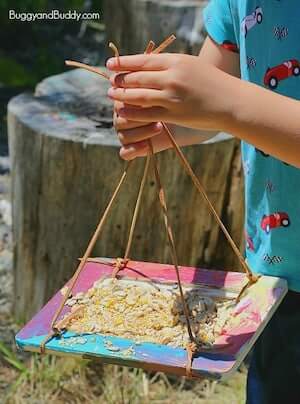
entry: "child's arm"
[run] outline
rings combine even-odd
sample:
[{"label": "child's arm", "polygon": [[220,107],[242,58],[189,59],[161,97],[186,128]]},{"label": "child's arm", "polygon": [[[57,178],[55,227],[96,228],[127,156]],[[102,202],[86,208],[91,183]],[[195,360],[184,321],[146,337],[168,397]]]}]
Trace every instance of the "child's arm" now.
[{"label": "child's arm", "polygon": [[[114,125],[118,133],[119,138],[122,144],[120,152],[121,157],[125,159],[131,159],[140,156],[145,156],[148,151],[148,143],[144,140],[151,138],[155,152],[161,151],[171,147],[169,140],[162,126],[150,120],[149,122],[139,122],[125,119],[117,116],[116,112],[124,105],[116,100],[115,104]],[[228,73],[239,77],[240,73],[239,68],[239,59],[238,55],[219,46],[208,37],[205,42],[199,54],[199,60],[212,65]],[[215,136],[219,131],[216,131],[193,129],[170,124],[170,128],[180,146],[184,146],[201,143]]]},{"label": "child's arm", "polygon": [[117,74],[113,80],[113,84],[118,88],[112,88],[108,91],[110,97],[130,105],[120,110],[119,114],[123,117],[141,122],[146,121],[164,121],[183,126],[212,130],[223,130],[290,164],[300,167],[300,101],[282,96],[256,85],[242,80],[224,72],[212,65],[204,62],[199,58],[193,56],[173,54],[163,54],[161,55],[138,55],[121,57],[119,67],[116,59],[110,59],[107,65],[110,70],[130,71],[130,73]]}]

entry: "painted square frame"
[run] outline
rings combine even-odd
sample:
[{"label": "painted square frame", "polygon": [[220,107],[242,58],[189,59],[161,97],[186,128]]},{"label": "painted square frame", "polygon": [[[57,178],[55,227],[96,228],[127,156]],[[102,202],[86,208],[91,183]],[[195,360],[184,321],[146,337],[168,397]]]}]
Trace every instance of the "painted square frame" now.
[{"label": "painted square frame", "polygon": [[[219,380],[231,376],[238,368],[250,350],[281,302],[288,290],[286,281],[276,277],[262,276],[259,281],[248,289],[238,305],[234,308],[230,325],[217,339],[212,349],[199,352],[193,361],[192,372],[193,377],[205,377]],[[96,334],[89,334],[76,338],[74,333],[67,331],[62,338],[56,337],[47,343],[45,352],[51,354],[72,356],[100,360],[105,363],[110,363],[141,368],[184,376],[186,372],[187,353],[185,349],[145,342],[136,344],[135,341],[119,337]],[[237,295],[247,280],[244,274],[236,272],[229,272],[180,266],[179,270],[183,285],[199,287],[209,294],[216,296]],[[26,351],[40,352],[40,344],[49,332],[52,318],[62,299],[61,289],[50,300],[23,328],[16,336],[16,343],[19,348]],[[146,262],[130,261],[127,268],[120,272],[120,278],[164,283],[176,283],[176,273],[173,265]],[[86,263],[73,290],[73,294],[87,291],[99,278],[111,276],[113,267],[104,263],[92,261]],[[107,344],[117,347],[116,351],[109,350]],[[70,311],[70,307],[64,307],[62,315]],[[112,262],[110,258],[100,259]]]}]

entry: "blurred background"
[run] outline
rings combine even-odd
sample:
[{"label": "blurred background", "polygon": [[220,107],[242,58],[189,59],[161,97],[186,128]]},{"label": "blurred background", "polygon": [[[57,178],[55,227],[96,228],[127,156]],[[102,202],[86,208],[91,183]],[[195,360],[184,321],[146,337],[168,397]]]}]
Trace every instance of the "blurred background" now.
[{"label": "blurred background", "polygon": [[[0,51],[0,77],[1,127],[0,131],[1,141],[1,147],[6,150],[7,141],[6,137],[7,133],[6,108],[8,100],[13,96],[23,91],[33,90],[38,82],[45,77],[59,73],[65,70],[64,61],[67,57],[93,64],[100,64],[104,61],[105,39],[105,27],[103,17],[102,0],[65,0],[61,1],[35,0],[14,1],[6,0],[0,0],[0,22],[1,26],[0,37],[1,44]],[[33,22],[16,19],[9,19],[9,10],[18,12],[37,13],[59,10],[64,12],[77,10],[79,12],[98,12],[102,18],[81,21],[69,20],[52,20],[38,19]]]},{"label": "blurred background", "polygon": [[[97,77],[65,68],[64,59],[71,59],[98,66],[104,66],[106,58],[112,54],[106,43],[114,41],[122,54],[142,52],[150,38],[159,44],[173,32],[178,38],[168,51],[198,54],[206,34],[203,27],[202,12],[207,0],[0,0],[0,262],[0,403],[166,403],[234,404],[244,402],[246,371],[244,367],[227,383],[191,381],[162,374],[124,368],[88,361],[31,355],[17,352],[13,336],[73,273],[77,258],[81,255],[123,169],[123,163],[118,156],[118,143],[111,122],[112,106],[105,98],[107,83]],[[162,174],[172,215],[181,264],[235,270],[241,269],[228,244],[170,151],[159,156],[159,162],[166,168]],[[234,239],[243,251],[243,182],[239,142],[231,140],[185,148],[185,153]],[[158,223],[159,208],[153,195],[153,180],[149,179],[145,191],[146,195],[133,245],[133,258],[147,261],[170,262],[162,223]],[[138,183],[131,182],[116,212],[107,224],[106,232],[93,255],[120,256],[126,241],[130,222],[125,213],[134,201]],[[40,19],[29,21],[28,13],[49,13],[53,11],[87,13],[85,19]],[[142,162],[137,162],[135,176],[142,174]]]}]

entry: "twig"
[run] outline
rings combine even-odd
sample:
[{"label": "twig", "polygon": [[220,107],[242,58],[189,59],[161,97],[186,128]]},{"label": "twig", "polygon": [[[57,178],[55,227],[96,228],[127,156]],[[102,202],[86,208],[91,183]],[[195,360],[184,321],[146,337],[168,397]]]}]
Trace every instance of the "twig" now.
[{"label": "twig", "polygon": [[102,71],[95,67],[90,66],[86,64],[79,62],[70,60],[66,60],[65,63],[67,65],[85,69],[86,70],[93,72],[109,80],[110,78],[108,74]]},{"label": "twig", "polygon": [[125,168],[122,176],[105,210],[91,239],[79,265],[76,270],[69,284],[68,289],[59,306],[53,317],[51,324],[51,330],[55,329],[55,324],[65,304],[71,293],[84,266],[92,251],[101,232],[107,217],[115,200],[126,177],[130,166],[133,160],[126,162]]},{"label": "twig", "polygon": [[161,53],[163,50],[176,40],[176,36],[173,34],[164,41],[155,49],[154,49],[152,53],[155,54]]},{"label": "twig", "polygon": [[151,40],[148,44],[145,51],[145,54],[149,54],[152,53],[155,47],[155,45],[154,41]]},{"label": "twig", "polygon": [[[150,54],[152,53],[157,54],[161,52],[172,43],[176,39],[175,35],[172,35],[169,37],[155,49],[154,50],[155,44],[153,41],[150,41],[147,47],[145,52],[146,54]],[[109,80],[110,78],[108,74],[102,71],[95,67],[79,62],[70,60],[66,60],[65,63],[66,65],[85,69],[86,70],[93,72]],[[118,49],[114,43],[110,42],[109,46],[114,52],[115,56],[118,60],[118,64],[120,65],[120,57]]]},{"label": "twig", "polygon": [[113,51],[116,58],[117,58],[118,64],[120,67],[120,55],[117,47],[113,42],[109,42],[109,46]]},{"label": "twig", "polygon": [[60,331],[61,330],[65,328],[67,328],[66,327],[70,321],[71,320],[79,314],[81,314],[81,313],[85,306],[81,305],[78,307],[73,311],[72,311],[66,316],[61,320],[56,323],[55,328]]}]

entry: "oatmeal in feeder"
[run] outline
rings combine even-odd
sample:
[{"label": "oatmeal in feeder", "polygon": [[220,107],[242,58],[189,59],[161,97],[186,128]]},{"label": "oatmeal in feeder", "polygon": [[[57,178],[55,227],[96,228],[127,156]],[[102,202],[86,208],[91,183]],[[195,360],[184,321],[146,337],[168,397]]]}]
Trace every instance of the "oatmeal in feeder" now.
[{"label": "oatmeal in feeder", "polygon": [[[125,280],[107,279],[102,279],[95,282],[93,286],[85,294],[81,292],[69,299],[66,304],[74,309],[74,315],[67,323],[66,328],[77,333],[97,333],[122,337],[135,340],[137,342],[149,342],[163,344],[178,347],[186,347],[189,341],[189,337],[180,296],[176,285],[153,284],[146,282],[137,282]],[[190,289],[185,288],[184,293],[189,310],[191,326],[195,337],[199,344],[208,347],[212,346],[215,340],[220,334],[229,316],[230,299],[215,300],[207,296],[202,296],[198,288]]]}]

